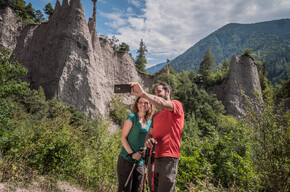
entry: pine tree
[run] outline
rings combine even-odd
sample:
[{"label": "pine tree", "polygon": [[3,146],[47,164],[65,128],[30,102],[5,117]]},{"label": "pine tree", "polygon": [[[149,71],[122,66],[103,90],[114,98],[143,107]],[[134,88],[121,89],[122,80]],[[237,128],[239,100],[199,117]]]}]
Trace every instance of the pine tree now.
[{"label": "pine tree", "polygon": [[208,76],[210,72],[214,69],[215,63],[215,58],[213,54],[211,52],[209,47],[208,47],[203,59],[200,64],[199,72],[198,73],[203,75]]},{"label": "pine tree", "polygon": [[46,4],[45,8],[43,9],[45,13],[46,14],[47,14],[49,18],[50,18],[54,11],[54,8],[53,8],[51,3],[47,3],[49,4]]},{"label": "pine tree", "polygon": [[36,14],[35,22],[39,24],[45,21],[45,20],[44,16],[40,10],[36,10],[35,14]]},{"label": "pine tree", "polygon": [[27,17],[31,18],[29,19],[34,19],[35,17],[35,10],[33,8],[31,3],[29,3],[25,8],[26,13],[28,16]]},{"label": "pine tree", "polygon": [[138,54],[135,61],[135,65],[137,69],[143,72],[145,72],[145,68],[146,68],[147,61],[146,57],[145,52],[149,52],[148,51],[145,44],[144,43],[142,39],[141,40],[139,46],[139,50],[137,52]]},{"label": "pine tree", "polygon": [[228,59],[224,59],[223,63],[222,64],[222,69],[226,71],[229,69],[230,63]]},{"label": "pine tree", "polygon": [[15,11],[21,18],[26,19],[27,19],[26,10],[25,11],[26,3],[26,2],[22,0],[18,0],[15,5]]}]

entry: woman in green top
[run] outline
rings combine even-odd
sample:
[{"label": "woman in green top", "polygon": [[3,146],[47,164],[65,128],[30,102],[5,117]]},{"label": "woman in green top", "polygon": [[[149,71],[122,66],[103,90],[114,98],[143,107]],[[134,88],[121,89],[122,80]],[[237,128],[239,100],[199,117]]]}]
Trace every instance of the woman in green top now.
[{"label": "woman in green top", "polygon": [[142,158],[142,154],[139,152],[140,148],[144,148],[145,137],[149,129],[151,123],[151,119],[153,112],[152,106],[146,99],[138,97],[135,102],[133,106],[133,113],[129,114],[124,124],[121,136],[121,140],[123,147],[119,156],[118,161],[117,168],[119,185],[118,188],[118,192],[122,191],[134,163],[134,160],[138,161],[130,180],[125,189],[126,192],[138,192],[141,190],[142,180],[144,173],[144,164]]}]

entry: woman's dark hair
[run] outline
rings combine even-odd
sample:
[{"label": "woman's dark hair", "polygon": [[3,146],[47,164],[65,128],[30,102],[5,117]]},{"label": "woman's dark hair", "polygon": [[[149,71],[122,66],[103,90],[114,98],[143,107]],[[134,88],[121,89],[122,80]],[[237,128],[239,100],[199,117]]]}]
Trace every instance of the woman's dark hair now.
[{"label": "woman's dark hair", "polygon": [[[144,117],[146,121],[152,118],[152,114],[153,116],[154,110],[153,106],[149,101],[149,108],[145,115],[145,117]],[[137,97],[137,98],[134,103],[132,110],[133,113],[139,112],[138,106],[137,105],[140,99],[140,97]]]}]

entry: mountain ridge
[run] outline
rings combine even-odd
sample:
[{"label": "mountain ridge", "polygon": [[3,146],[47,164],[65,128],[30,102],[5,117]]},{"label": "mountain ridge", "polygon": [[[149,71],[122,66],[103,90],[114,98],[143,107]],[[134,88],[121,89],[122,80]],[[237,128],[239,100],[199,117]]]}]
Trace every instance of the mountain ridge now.
[{"label": "mountain ridge", "polygon": [[[247,48],[252,49],[254,58],[266,63],[266,66],[269,70],[269,79],[272,81],[276,81],[280,79],[286,79],[290,74],[290,19],[286,19],[274,20],[248,24],[230,23],[222,27],[199,41],[180,55],[175,58],[171,61],[171,66],[177,71],[185,70],[186,71],[191,70],[198,71],[200,62],[209,46],[216,59],[216,66],[225,59],[231,60],[232,55],[240,55],[246,47]],[[151,67],[146,70],[153,72]]]},{"label": "mountain ridge", "polygon": [[158,64],[148,68],[146,70],[147,73],[152,73],[152,74],[157,72],[161,70],[166,64],[166,62],[164,62],[159,64]]}]

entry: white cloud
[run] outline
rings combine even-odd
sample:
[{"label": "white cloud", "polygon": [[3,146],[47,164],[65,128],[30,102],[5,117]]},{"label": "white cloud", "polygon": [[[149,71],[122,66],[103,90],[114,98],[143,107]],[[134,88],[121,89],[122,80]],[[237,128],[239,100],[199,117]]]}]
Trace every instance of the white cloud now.
[{"label": "white cloud", "polygon": [[144,28],[144,19],[140,18],[136,18],[130,17],[128,20],[129,23],[132,28],[138,30],[142,31]]},{"label": "white cloud", "polygon": [[142,6],[142,2],[139,0],[128,0],[128,3],[130,3],[139,8]]},{"label": "white cloud", "polygon": [[134,9],[133,11],[132,7],[128,7],[127,10],[127,14],[130,15],[134,14]]},{"label": "white cloud", "polygon": [[[223,26],[229,23],[253,23],[270,20],[285,18],[290,18],[290,0],[234,0],[180,0],[176,1],[170,0],[146,0],[144,5],[141,11],[142,15],[137,16],[115,13],[107,16],[113,20],[110,26],[114,26],[119,34],[115,36],[130,45],[131,50],[138,49],[141,37],[152,56],[157,55],[167,57],[174,57],[181,54],[197,42],[211,33]],[[133,4],[141,1],[133,0],[127,0]],[[140,3],[135,5],[141,7]]]},{"label": "white cloud", "polygon": [[116,11],[113,13],[108,13],[100,12],[100,14],[101,16],[106,18],[112,22],[106,22],[106,25],[110,26],[110,27],[118,29],[118,28],[122,28],[127,22],[127,21],[126,17],[125,19],[122,12]]}]

